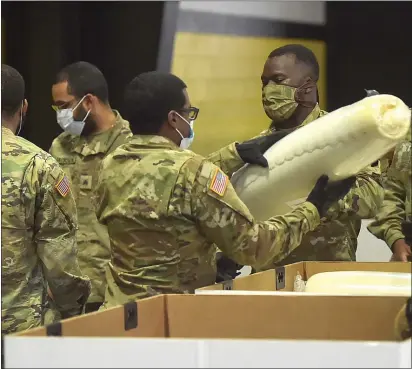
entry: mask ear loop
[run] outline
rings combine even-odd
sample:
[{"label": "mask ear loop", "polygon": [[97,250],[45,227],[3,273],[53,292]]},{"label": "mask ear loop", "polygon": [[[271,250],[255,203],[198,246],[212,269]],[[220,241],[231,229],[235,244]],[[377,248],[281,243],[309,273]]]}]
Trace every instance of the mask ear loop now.
[{"label": "mask ear loop", "polygon": [[20,120],[18,132],[17,131],[16,135],[17,137],[20,133],[22,127],[23,119],[23,112],[24,102],[23,100],[22,105],[20,116]]},{"label": "mask ear loop", "polygon": [[[86,96],[86,94],[72,110],[73,113],[76,108],[77,110],[77,107],[81,104],[84,99],[85,99]],[[91,112],[91,110],[89,110],[86,115],[82,121],[83,122],[85,122],[86,118],[87,119]]]},{"label": "mask ear loop", "polygon": [[[190,123],[183,117],[177,112],[176,113],[177,115],[190,126]],[[182,140],[185,138],[181,132],[177,128],[173,128],[178,132],[178,134],[181,136]]]},{"label": "mask ear loop", "polygon": [[86,115],[84,119],[83,120],[84,123],[85,121],[89,115],[91,111],[92,110],[89,110]]},{"label": "mask ear loop", "polygon": [[[317,88],[315,83],[313,81],[309,80],[297,88],[295,92],[294,98],[297,103],[302,106],[308,108],[314,108],[316,105],[316,103],[309,102],[299,97],[299,93],[307,88]],[[317,95],[317,104],[319,101],[319,95],[317,90],[316,89]]]},{"label": "mask ear loop", "polygon": [[84,99],[85,99],[86,95],[84,96],[83,97],[79,102],[72,110],[73,112],[76,108],[77,110],[77,107],[81,104]]}]

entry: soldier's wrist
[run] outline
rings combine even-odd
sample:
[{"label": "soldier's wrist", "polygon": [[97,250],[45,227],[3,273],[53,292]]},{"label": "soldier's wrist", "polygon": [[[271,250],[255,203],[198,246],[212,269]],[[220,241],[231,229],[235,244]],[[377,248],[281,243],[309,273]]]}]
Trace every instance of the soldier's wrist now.
[{"label": "soldier's wrist", "polygon": [[397,253],[405,248],[406,243],[404,238],[399,238],[392,244],[391,249],[393,253]]},{"label": "soldier's wrist", "polygon": [[393,253],[395,244],[399,241],[405,241],[405,238],[403,234],[399,232],[395,232],[397,233],[393,234],[389,237],[387,237],[387,243],[389,247],[392,251]]}]

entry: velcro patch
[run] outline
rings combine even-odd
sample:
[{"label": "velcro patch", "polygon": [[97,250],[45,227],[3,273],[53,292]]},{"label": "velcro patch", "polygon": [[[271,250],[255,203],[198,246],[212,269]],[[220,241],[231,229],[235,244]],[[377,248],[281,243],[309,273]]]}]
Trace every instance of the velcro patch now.
[{"label": "velcro patch", "polygon": [[60,180],[55,187],[56,189],[62,197],[66,197],[70,190],[70,184],[68,179],[66,175],[64,175]]},{"label": "velcro patch", "polygon": [[218,168],[217,168],[214,175],[209,188],[211,190],[217,194],[221,196],[223,196],[224,195],[227,188],[229,182],[229,178],[228,177],[223,171]]}]

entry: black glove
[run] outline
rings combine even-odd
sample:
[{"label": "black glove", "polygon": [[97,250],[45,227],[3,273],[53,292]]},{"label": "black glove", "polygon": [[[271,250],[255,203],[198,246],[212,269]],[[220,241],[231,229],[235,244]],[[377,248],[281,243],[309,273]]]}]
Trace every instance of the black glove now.
[{"label": "black glove", "polygon": [[217,271],[216,284],[227,280],[231,280],[242,273],[237,271],[244,266],[238,264],[223,254],[223,253],[219,252],[216,256]]},{"label": "black glove", "polygon": [[346,179],[336,182],[328,184],[329,179],[327,175],[322,175],[317,181],[314,187],[310,193],[306,201],[312,203],[317,209],[321,218],[324,216],[329,208],[332,204],[345,196],[349,191],[356,181],[356,177],[350,177]]},{"label": "black glove", "polygon": [[376,95],[379,95],[379,92],[375,90],[369,90],[365,89],[366,95],[368,97]]},{"label": "black glove", "polygon": [[268,163],[266,159],[263,155],[267,150],[277,142],[292,132],[294,129],[287,129],[273,132],[268,135],[259,137],[246,141],[242,143],[236,144],[236,148],[238,153],[242,160],[246,163],[258,165],[264,167],[268,167]]},{"label": "black glove", "polygon": [[404,221],[401,226],[402,230],[402,234],[403,233],[405,237],[405,241],[408,245],[412,246],[412,222],[410,221]]}]

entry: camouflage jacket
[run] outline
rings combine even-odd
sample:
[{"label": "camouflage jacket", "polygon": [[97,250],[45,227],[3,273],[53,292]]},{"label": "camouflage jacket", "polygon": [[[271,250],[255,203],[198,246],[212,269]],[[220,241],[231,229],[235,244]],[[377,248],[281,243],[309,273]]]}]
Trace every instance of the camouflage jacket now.
[{"label": "camouflage jacket", "polygon": [[83,277],[78,264],[75,234],[77,226],[76,206],[70,189],[70,185],[61,168],[52,157],[33,144],[20,137],[16,137],[9,129],[2,127],[2,195],[1,216],[2,234],[1,238],[2,260],[2,334],[8,334],[42,325],[47,292],[46,281],[53,296],[55,305],[64,319],[79,314],[90,293],[90,282],[87,277]]},{"label": "camouflage jacket", "polygon": [[244,161],[240,157],[236,149],[236,142],[234,142],[227,146],[226,146],[218,151],[211,154],[206,157],[206,159],[214,164],[220,168],[230,178],[234,173],[245,165]]},{"label": "camouflage jacket", "polygon": [[91,197],[92,191],[96,185],[98,170],[102,160],[105,156],[114,150],[132,136],[128,122],[122,119],[119,113],[115,111],[117,119],[115,125],[109,130],[87,137],[71,135],[67,133],[63,133],[54,140],[50,149],[50,153],[62,167],[69,177],[72,184],[72,191],[77,204],[79,229],[77,233],[78,255],[79,263],[82,270],[92,280],[92,290],[88,303],[104,302],[105,280],[105,268],[110,258],[110,245],[106,227],[100,224],[96,217]]},{"label": "camouflage jacket", "polygon": [[[299,248],[279,264],[285,265],[301,261],[356,261],[357,238],[361,228],[361,219],[368,219],[374,217],[383,200],[383,190],[379,166],[375,167],[370,166],[357,175],[357,180],[354,186],[344,199],[341,200],[331,208],[328,213],[329,219],[334,219],[328,223],[324,223],[313,231],[305,235]],[[320,109],[318,104],[305,120],[300,127],[310,123],[318,118],[327,114],[327,112]],[[260,134],[267,134],[276,129],[272,125],[269,129]]]},{"label": "camouflage jacket", "polygon": [[262,223],[257,223],[241,200],[237,196],[226,174],[218,167],[206,159],[188,150],[182,150],[169,140],[158,136],[135,136],[103,160],[96,191],[96,213],[100,221],[107,225],[110,237],[112,255],[107,274],[107,286],[104,308],[160,293],[191,293],[196,288],[215,283],[216,274],[216,245],[235,261],[255,266],[264,266],[281,260],[300,244],[303,234],[316,228],[320,221],[316,208],[311,203],[304,203],[288,215],[276,217]]},{"label": "camouflage jacket", "polygon": [[412,153],[410,141],[405,141],[397,145],[391,166],[388,170],[388,177],[384,185],[385,192],[383,203],[374,221],[368,226],[368,230],[377,237],[384,240],[391,248],[395,241],[405,238],[401,229],[401,223],[406,220],[412,221],[411,207],[412,197],[412,168],[411,157]]}]

